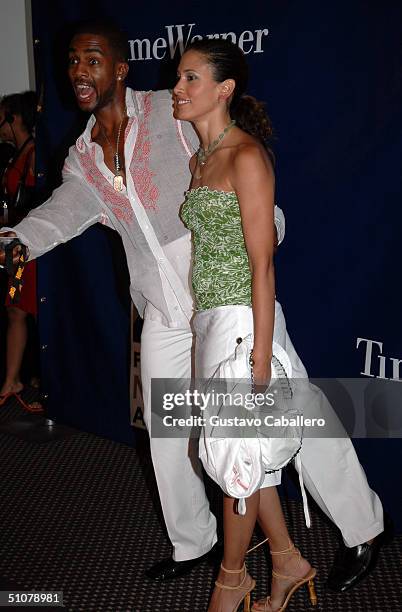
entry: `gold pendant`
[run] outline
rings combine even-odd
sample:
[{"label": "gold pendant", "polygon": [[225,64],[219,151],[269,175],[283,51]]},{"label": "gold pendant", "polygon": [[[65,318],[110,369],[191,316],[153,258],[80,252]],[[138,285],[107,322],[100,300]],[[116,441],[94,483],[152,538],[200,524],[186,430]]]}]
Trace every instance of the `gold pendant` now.
[{"label": "gold pendant", "polygon": [[[202,178],[201,173],[201,166],[197,157],[196,164],[194,170],[194,172],[192,172],[192,176],[197,180],[201,179]],[[199,172],[198,176],[197,174],[197,169]]]},{"label": "gold pendant", "polygon": [[115,175],[113,178],[113,187],[115,191],[121,192],[123,189],[124,185],[123,181],[123,177],[120,175]]}]

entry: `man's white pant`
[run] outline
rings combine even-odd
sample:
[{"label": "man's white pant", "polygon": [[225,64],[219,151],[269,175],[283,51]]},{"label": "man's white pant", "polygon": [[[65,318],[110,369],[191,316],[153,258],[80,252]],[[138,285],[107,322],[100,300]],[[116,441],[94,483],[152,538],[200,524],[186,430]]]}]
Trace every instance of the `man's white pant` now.
[{"label": "man's white pant", "polygon": [[[324,439],[304,438],[301,454],[304,482],[315,501],[340,530],[347,546],[356,546],[374,537],[383,531],[383,510],[378,496],[369,488],[366,477],[349,438]],[[216,521],[210,510],[203,483],[200,463],[198,459],[196,446],[181,438],[155,438],[151,438],[151,453],[163,512],[169,536],[173,545],[173,558],[178,561],[194,558],[200,556],[211,549],[216,540]],[[150,430],[151,410],[151,378],[191,378],[191,352],[193,337],[191,330],[167,328],[157,321],[145,320],[141,340],[141,366],[144,406],[144,417],[146,425]],[[294,376],[307,377],[305,369],[292,344],[286,330],[286,324],[280,304],[276,302],[274,340],[283,346],[291,358]],[[326,411],[334,412],[323,394],[321,405],[324,419]]]},{"label": "man's white pant", "polygon": [[[177,562],[198,557],[208,552],[216,541],[216,520],[210,509],[204,486],[201,466],[198,456],[198,446],[195,441],[182,438],[154,438],[150,435],[151,454],[161,503],[168,534],[173,546],[173,557]],[[191,328],[179,329],[167,328],[158,322],[145,319],[141,339],[141,370],[145,423],[149,432],[151,428],[151,378],[191,378],[191,359],[193,336]]]},{"label": "man's white pant", "polygon": [[[383,531],[383,510],[381,502],[376,493],[370,489],[364,471],[360,464],[351,440],[346,438],[304,438],[301,452],[301,456],[304,484],[315,501],[340,530],[346,545],[351,547],[370,540]],[[285,318],[280,304],[276,302],[275,315],[274,340],[284,347],[290,358],[292,365],[292,378],[307,378],[307,372],[295,350],[287,332]],[[322,414],[313,415],[325,418],[326,422],[337,419],[332,408],[324,394],[318,389],[320,397],[319,407]]]}]

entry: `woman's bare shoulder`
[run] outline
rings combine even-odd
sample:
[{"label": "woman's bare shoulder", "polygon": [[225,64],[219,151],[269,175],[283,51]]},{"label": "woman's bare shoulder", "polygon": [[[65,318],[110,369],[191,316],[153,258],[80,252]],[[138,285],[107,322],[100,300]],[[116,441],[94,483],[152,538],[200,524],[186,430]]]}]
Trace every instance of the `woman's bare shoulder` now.
[{"label": "woman's bare shoulder", "polygon": [[237,170],[242,172],[253,171],[253,172],[259,168],[269,172],[273,172],[272,163],[270,158],[264,145],[252,136],[246,135],[247,137],[238,142],[237,146],[233,148],[233,155],[232,160],[235,172]]}]

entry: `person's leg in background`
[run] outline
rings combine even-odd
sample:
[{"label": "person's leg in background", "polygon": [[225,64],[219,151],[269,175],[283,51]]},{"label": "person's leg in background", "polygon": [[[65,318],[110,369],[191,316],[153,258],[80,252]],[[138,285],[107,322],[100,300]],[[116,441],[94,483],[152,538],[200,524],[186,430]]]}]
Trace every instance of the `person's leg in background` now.
[{"label": "person's leg in background", "polygon": [[8,398],[10,394],[19,393],[23,388],[20,376],[21,367],[27,341],[27,312],[15,306],[7,306],[7,316],[8,320],[7,325],[6,364],[6,375],[0,393],[0,401],[4,401]]},{"label": "person's leg in background", "polygon": [[[21,370],[25,352],[30,339],[28,332],[28,317],[32,316],[35,326],[37,313],[36,272],[37,261],[27,262],[23,277],[24,282],[18,303],[14,304],[8,294],[5,303],[7,314],[6,372],[4,381],[0,391],[0,406],[13,396],[17,398],[23,408],[29,412],[43,412],[42,404],[38,401],[33,401],[31,396],[29,404],[24,397],[24,385],[21,378]],[[38,374],[38,363],[35,363],[34,374]],[[34,350],[35,360],[39,359],[37,350]],[[38,343],[38,337],[33,340],[34,345]],[[40,379],[36,378],[38,388]]]}]

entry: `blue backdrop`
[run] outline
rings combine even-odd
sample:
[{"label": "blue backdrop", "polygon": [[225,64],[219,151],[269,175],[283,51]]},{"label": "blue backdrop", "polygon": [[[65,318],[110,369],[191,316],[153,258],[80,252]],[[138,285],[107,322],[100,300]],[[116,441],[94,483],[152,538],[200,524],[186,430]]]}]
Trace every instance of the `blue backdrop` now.
[{"label": "blue backdrop", "polygon": [[[38,132],[41,169],[48,184],[54,183],[54,169],[81,128],[83,118],[77,115],[66,80],[63,44],[67,23],[82,17],[111,16],[127,31],[131,52],[129,84],[143,90],[168,85],[172,45],[178,49],[195,35],[227,34],[245,49],[252,73],[249,92],[266,101],[276,131],[277,181],[277,203],[284,209],[287,221],[286,239],[277,256],[277,292],[287,317],[289,332],[311,375],[355,377],[369,375],[399,378],[397,359],[402,359],[400,265],[402,116],[401,75],[402,4],[396,0],[383,3],[358,0],[336,2],[275,0],[250,0],[242,12],[227,0],[184,3],[178,0],[150,2],[147,6],[128,0],[120,0],[117,11],[109,0],[56,2],[32,0],[38,79],[44,83],[45,105]],[[129,443],[134,439],[129,427],[128,384],[128,317],[127,294],[118,290],[127,280],[116,281],[114,261],[122,261],[118,243],[98,227],[43,258],[40,263],[40,294],[46,297],[40,311],[43,351],[43,376],[48,388],[50,412],[66,421]],[[356,441],[370,480],[395,515],[400,515],[402,454],[400,440]],[[377,341],[374,346],[369,370],[366,361],[367,340]]]}]

